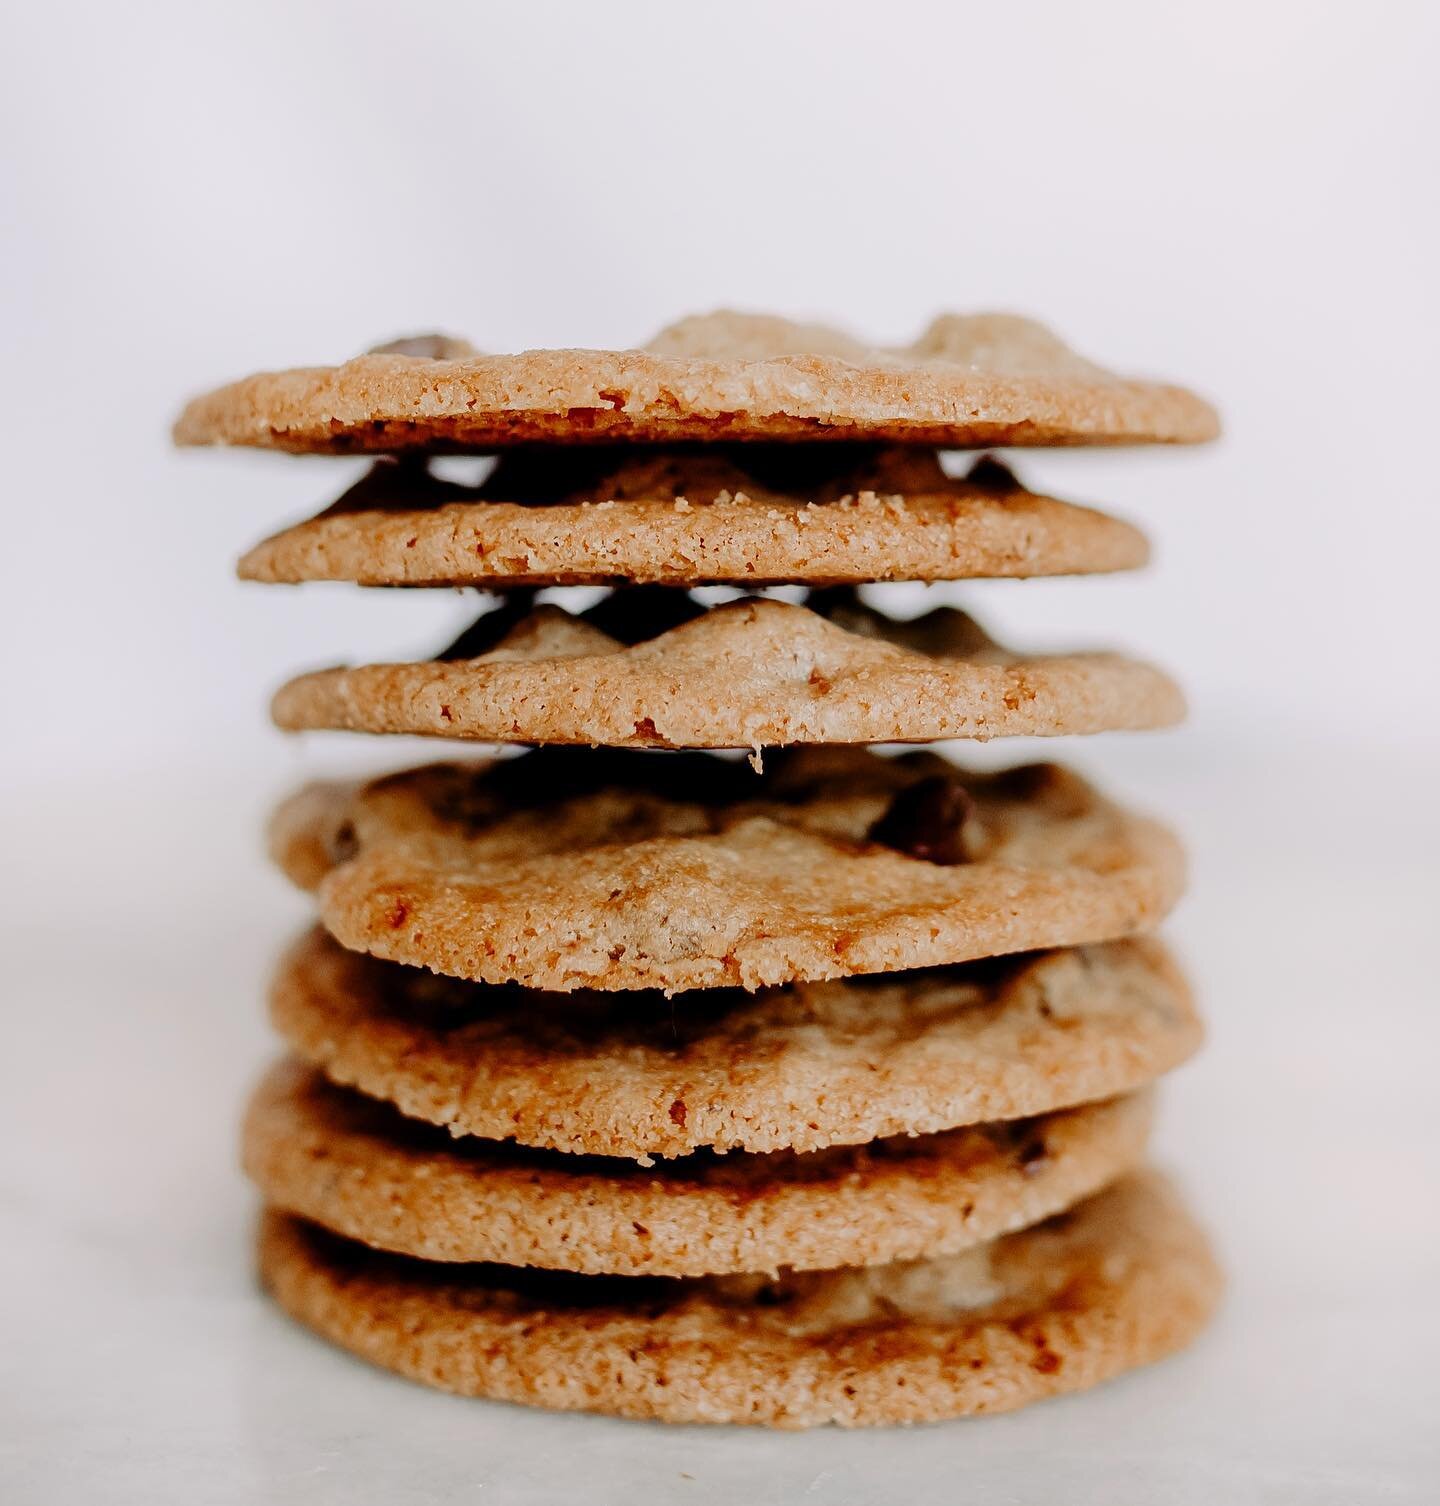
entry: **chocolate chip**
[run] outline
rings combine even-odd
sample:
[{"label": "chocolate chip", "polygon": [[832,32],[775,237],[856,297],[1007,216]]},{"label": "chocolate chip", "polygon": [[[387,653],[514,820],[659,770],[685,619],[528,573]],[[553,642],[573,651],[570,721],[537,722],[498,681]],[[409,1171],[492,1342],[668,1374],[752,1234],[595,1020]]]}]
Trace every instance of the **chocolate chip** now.
[{"label": "chocolate chip", "polygon": [[963,840],[963,827],[973,808],[973,802],[956,777],[949,775],[935,775],[921,780],[896,793],[885,813],[868,829],[867,838],[917,859],[941,865],[955,865],[967,861]]},{"label": "chocolate chip", "polygon": [[1042,1135],[1034,1134],[1023,1141],[1016,1152],[1017,1163],[1026,1175],[1035,1175],[1049,1158],[1049,1149]]},{"label": "chocolate chip", "polygon": [[986,453],[978,459],[964,478],[968,484],[992,492],[1009,492],[1023,489],[1012,471],[992,455]]}]

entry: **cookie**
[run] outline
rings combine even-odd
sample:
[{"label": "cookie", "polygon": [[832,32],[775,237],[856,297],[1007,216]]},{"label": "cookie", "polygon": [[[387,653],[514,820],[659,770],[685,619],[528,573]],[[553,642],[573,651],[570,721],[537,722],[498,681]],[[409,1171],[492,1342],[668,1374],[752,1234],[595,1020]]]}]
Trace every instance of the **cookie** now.
[{"label": "cookie", "polygon": [[271,1070],[252,1099],[244,1128],[244,1165],[266,1202],[369,1245],[430,1260],[485,1261],[595,1273],[684,1276],[870,1264],[956,1252],[1047,1217],[1109,1184],[1140,1161],[1153,1107],[1148,1092],[1034,1118],[802,1154],[694,1155],[647,1170],[626,1161],[527,1150],[473,1137],[455,1139],[436,1128],[405,1119],[391,1107],[334,1087],[313,1070],[288,1061]]},{"label": "cookie", "polygon": [[483,741],[672,748],[759,748],[801,743],[840,744],[1076,734],[1170,726],[1184,717],[1184,701],[1176,684],[1155,667],[1113,653],[1019,656],[999,647],[965,614],[943,606],[914,621],[895,621],[858,602],[850,591],[812,593],[806,606],[755,596],[707,609],[671,587],[647,587],[615,594],[577,616],[550,604],[489,612],[441,660],[330,669],[299,676],[280,689],[271,706],[275,723],[286,730],[329,729],[451,737]]},{"label": "cookie", "polygon": [[587,1276],[486,1265],[440,1265],[374,1251],[272,1210],[262,1220],[258,1257],[263,1280],[289,1315],[342,1347],[380,1366],[451,1392],[549,1407],[680,1422],[753,1423],[784,1427],[910,1423],[1007,1410],[1056,1394],[1080,1390],[1176,1351],[1197,1337],[1218,1301],[1222,1278],[1204,1237],[1166,1182],[1139,1173],[1060,1216],[961,1253],[923,1261],[823,1272],[690,1278]]},{"label": "cookie", "polygon": [[903,1134],[928,1134],[976,1122],[1018,1119],[1139,1089],[1184,1060],[1198,1047],[1202,1033],[1183,976],[1158,942],[1146,939],[994,960],[947,969],[798,984],[753,995],[720,988],[667,999],[655,992],[547,994],[521,988],[470,983],[348,952],[318,929],[297,941],[281,961],[271,988],[271,1022],[291,1049],[334,1080],[455,1133],[598,1157],[684,1157],[699,1149],[804,1152]]},{"label": "cookie", "polygon": [[1115,807],[1079,777],[1050,764],[965,776],[931,753],[884,758],[861,749],[805,748],[768,758],[763,776],[718,756],[557,748],[490,763],[431,765],[366,784],[311,787],[280,808],[271,824],[271,852],[298,883],[317,885],[321,918],[344,946],[464,978],[560,990],[759,986],[946,964],[998,954],[1111,939],[1151,927],[1170,908],[1184,884],[1180,847],[1162,827]]},{"label": "cookie", "polygon": [[1218,434],[1216,414],[1204,400],[1179,387],[1118,377],[1077,356],[1039,323],[1008,315],[943,315],[911,346],[870,347],[830,328],[725,312],[687,319],[662,332],[644,350],[534,350],[512,355],[474,355],[441,339],[353,359],[342,365],[261,373],[199,397],[184,408],[173,434],[178,445],[225,443],[303,452],[434,450],[483,451],[519,442],[676,441],[828,439],[898,441],[953,447],[1205,441]]},{"label": "cookie", "polygon": [[477,586],[638,583],[747,585],[1046,576],[1128,570],[1146,563],[1149,548],[1139,529],[1092,509],[1028,492],[1003,465],[983,457],[963,480],[947,477],[934,450],[835,444],[823,446],[733,446],[714,449],[613,450],[608,447],[509,451],[479,487],[462,486],[430,474],[423,460],[380,461],[328,511],[262,542],[240,560],[240,577],[265,582],[343,580],[368,585]]}]

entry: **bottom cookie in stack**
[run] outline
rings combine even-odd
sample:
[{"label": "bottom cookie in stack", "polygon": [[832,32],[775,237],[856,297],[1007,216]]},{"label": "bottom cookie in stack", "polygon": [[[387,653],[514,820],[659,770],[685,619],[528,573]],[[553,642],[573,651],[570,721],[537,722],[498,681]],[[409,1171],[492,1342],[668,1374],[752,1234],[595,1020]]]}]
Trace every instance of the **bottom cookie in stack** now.
[{"label": "bottom cookie in stack", "polygon": [[562,995],[464,982],[346,952],[317,931],[291,949],[272,991],[272,1018],[294,1053],[260,1085],[246,1121],[245,1165],[270,1205],[261,1233],[261,1271],[282,1305],[300,1321],[375,1363],[459,1393],[649,1418],[799,1426],[917,1421],[1002,1409],[1093,1383],[1182,1346],[1205,1322],[1219,1279],[1202,1238],[1163,1181],[1138,1171],[1152,1117],[1148,1083],[1192,1052],[1200,1033],[1183,981],[1154,942],[1121,942],[927,971],[742,993]]},{"label": "bottom cookie in stack", "polygon": [[296,1319],[356,1354],[404,1375],[461,1394],[667,1421],[761,1423],[784,1427],[915,1422],[1012,1409],[1034,1400],[1087,1387],[1182,1348],[1203,1327],[1218,1294],[1219,1276],[1203,1236],[1162,1178],[1142,1173],[1036,1225],[959,1254],[913,1262],[785,1275],[678,1278],[586,1276],[492,1265],[447,1266],[379,1252],[272,1209],[261,1224],[260,1270],[279,1302]]}]

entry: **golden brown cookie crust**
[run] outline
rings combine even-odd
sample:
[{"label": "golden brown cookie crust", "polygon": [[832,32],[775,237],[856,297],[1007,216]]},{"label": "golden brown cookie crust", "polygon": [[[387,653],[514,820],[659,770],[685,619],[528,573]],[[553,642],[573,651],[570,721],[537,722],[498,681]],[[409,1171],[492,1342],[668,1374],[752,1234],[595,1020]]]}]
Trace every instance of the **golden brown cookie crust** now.
[{"label": "golden brown cookie crust", "polygon": [[730,1276],[680,1280],[522,1272],[499,1266],[444,1267],[371,1251],[271,1210],[262,1221],[259,1256],[263,1280],[289,1315],[361,1358],[447,1391],[548,1407],[681,1422],[745,1422],[792,1428],[832,1423],[849,1426],[926,1421],[1001,1410],[1093,1385],[1182,1348],[1198,1335],[1218,1302],[1222,1278],[1202,1233],[1162,1179],[1142,1173],[1044,1223],[956,1255],[915,1263],[768,1278]]},{"label": "golden brown cookie crust", "polygon": [[366,355],[339,365],[258,374],[192,400],[174,425],[178,445],[226,443],[304,452],[398,451],[410,449],[483,451],[520,442],[674,441],[859,439],[960,447],[1205,441],[1218,433],[1216,414],[1204,400],[1177,386],[1119,378],[1078,357],[1035,322],[1004,315],[942,316],[911,346],[887,349],[866,346],[835,331],[766,317],[721,313],[683,321],[637,351],[551,350],[445,359],[393,353]]},{"label": "golden brown cookie crust", "polygon": [[[241,577],[273,584],[332,579],[379,585],[504,587],[631,582],[677,585],[798,583],[819,584],[1081,574],[1133,569],[1147,562],[1149,546],[1138,528],[1101,512],[1030,492],[994,461],[983,460],[965,480],[947,477],[934,450],[832,447],[799,447],[778,460],[763,446],[710,450],[552,451],[545,461],[527,452],[512,452],[479,488],[439,480],[418,464],[382,461],[332,508],[257,545],[239,563]],[[807,465],[788,458],[798,448]]]},{"label": "golden brown cookie crust", "polygon": [[[1151,928],[1168,911],[1183,887],[1183,859],[1176,840],[1156,823],[1125,813],[1074,774],[1046,764],[989,775],[963,774],[929,753],[886,759],[860,749],[804,748],[769,759],[763,778],[715,756],[547,749],[489,765],[435,765],[359,786],[308,787],[280,809],[271,827],[272,853],[297,882],[314,883],[318,856],[334,864],[317,884],[322,921],[346,947],[464,978],[560,990],[758,986],[948,964],[999,954],[1107,940]],[[952,787],[960,776],[975,804],[957,842],[967,860],[948,864],[909,856],[867,835],[907,800]]]},{"label": "golden brown cookie crust", "polygon": [[1041,1220],[1106,1186],[1139,1163],[1152,1121],[1149,1092],[1029,1119],[802,1154],[694,1156],[648,1169],[623,1161],[528,1151],[472,1137],[453,1139],[386,1106],[331,1085],[314,1070],[286,1061],[273,1068],[252,1097],[243,1135],[243,1165],[267,1202],[365,1244],[433,1261],[484,1261],[594,1273],[682,1276],[871,1264],[953,1253]]},{"label": "golden brown cookie crust", "polygon": [[271,989],[271,1021],[290,1048],[333,1080],[394,1104],[407,1116],[468,1135],[605,1158],[683,1157],[699,1149],[804,1152],[981,1122],[1018,1119],[1136,1090],[1183,1062],[1199,1045],[1202,1031],[1183,977],[1158,942],[1136,940],[942,970],[802,984],[752,995],[734,990],[696,992],[667,1001],[653,994],[552,994],[460,982],[347,951],[317,928],[296,943],[281,962]]},{"label": "golden brown cookie crust", "polygon": [[912,622],[894,621],[854,601],[825,616],[809,607],[766,598],[747,598],[704,611],[690,620],[628,645],[559,606],[541,605],[519,620],[491,649],[475,657],[321,670],[288,681],[271,703],[274,722],[287,731],[327,729],[458,738],[495,743],[722,749],[1070,735],[1171,726],[1184,717],[1184,700],[1176,684],[1156,667],[1112,653],[1018,656],[993,643],[966,614],[943,606]]}]

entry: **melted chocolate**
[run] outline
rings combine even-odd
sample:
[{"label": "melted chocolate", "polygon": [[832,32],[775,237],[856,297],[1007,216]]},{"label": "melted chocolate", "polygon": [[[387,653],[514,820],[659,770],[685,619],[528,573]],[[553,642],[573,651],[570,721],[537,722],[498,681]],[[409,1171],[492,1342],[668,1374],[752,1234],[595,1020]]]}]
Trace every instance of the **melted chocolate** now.
[{"label": "melted chocolate", "polygon": [[956,777],[940,773],[923,779],[896,793],[884,814],[869,828],[868,838],[913,858],[940,865],[955,865],[967,861],[963,840],[963,827],[973,808],[973,801]]},{"label": "melted chocolate", "polygon": [[991,492],[1004,493],[1023,489],[1011,470],[991,454],[985,454],[978,459],[964,478],[967,483]]}]

